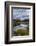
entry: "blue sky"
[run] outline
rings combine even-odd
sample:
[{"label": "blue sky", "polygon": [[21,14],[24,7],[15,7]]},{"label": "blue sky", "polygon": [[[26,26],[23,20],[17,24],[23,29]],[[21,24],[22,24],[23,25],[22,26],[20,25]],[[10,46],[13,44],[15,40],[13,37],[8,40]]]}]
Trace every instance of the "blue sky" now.
[{"label": "blue sky", "polygon": [[31,15],[30,9],[14,9],[13,7],[13,19],[18,19],[22,20],[30,18],[29,17],[29,12]]}]

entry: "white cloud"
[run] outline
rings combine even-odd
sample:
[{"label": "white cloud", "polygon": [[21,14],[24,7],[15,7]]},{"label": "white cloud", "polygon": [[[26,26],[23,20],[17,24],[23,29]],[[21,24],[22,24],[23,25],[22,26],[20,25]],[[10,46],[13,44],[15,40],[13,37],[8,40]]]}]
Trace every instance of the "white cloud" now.
[{"label": "white cloud", "polygon": [[29,14],[30,12],[31,14],[30,9],[14,9],[13,7],[13,19],[19,19],[23,20],[24,19],[28,19],[29,18]]}]

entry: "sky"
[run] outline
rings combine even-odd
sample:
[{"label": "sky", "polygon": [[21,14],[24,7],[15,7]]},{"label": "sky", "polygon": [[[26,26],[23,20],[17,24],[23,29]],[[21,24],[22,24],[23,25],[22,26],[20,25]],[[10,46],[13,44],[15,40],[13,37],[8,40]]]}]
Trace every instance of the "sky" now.
[{"label": "sky", "polygon": [[31,9],[22,9],[18,8],[20,9],[13,8],[13,19],[18,19],[22,20],[27,19],[29,18],[29,14],[31,14]]}]

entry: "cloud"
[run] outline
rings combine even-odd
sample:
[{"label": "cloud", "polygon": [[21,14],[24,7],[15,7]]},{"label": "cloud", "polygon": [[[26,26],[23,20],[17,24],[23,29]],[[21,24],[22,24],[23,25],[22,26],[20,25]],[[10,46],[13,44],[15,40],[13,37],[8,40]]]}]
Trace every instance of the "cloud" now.
[{"label": "cloud", "polygon": [[21,20],[30,18],[29,17],[30,9],[13,9],[13,19],[20,19]]}]

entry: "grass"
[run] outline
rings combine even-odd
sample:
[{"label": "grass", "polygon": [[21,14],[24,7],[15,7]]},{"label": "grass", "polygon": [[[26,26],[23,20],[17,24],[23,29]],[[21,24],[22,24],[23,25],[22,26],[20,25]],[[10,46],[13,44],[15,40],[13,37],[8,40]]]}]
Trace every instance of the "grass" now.
[{"label": "grass", "polygon": [[25,35],[29,35],[29,30],[19,29],[16,31],[16,35],[21,36]]}]

